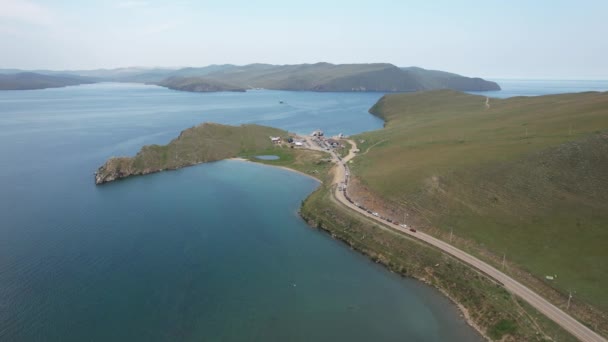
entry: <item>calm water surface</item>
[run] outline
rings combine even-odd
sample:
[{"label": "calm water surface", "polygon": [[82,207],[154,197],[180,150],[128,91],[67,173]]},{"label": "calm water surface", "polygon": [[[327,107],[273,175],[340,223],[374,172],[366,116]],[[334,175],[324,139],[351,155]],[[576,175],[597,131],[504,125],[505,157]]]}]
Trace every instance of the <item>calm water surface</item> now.
[{"label": "calm water surface", "polygon": [[184,128],[206,121],[234,124],[259,123],[304,133],[321,128],[332,134],[350,134],[382,127],[382,122],[366,112],[382,94],[326,94],[299,92],[256,91],[245,93],[194,94],[171,91],[151,86],[116,84],[101,84],[35,91],[0,92],[0,314],[0,341],[448,341],[474,341],[480,339],[459,317],[455,307],[435,291],[412,280],[399,278],[323,234],[306,226],[296,213],[301,201],[317,186],[316,181],[284,170],[235,161],[225,161],[120,181],[98,187],[93,184],[93,171],[112,155],[134,154],[143,144],[168,142]]},{"label": "calm water surface", "polygon": [[470,92],[472,93],[492,97],[501,98],[505,98],[517,96],[534,96],[565,93],[573,93],[591,91],[608,91],[608,80],[532,80],[510,79],[491,79],[500,85],[502,90],[498,91],[478,92]]},{"label": "calm water surface", "polygon": [[259,155],[254,157],[257,159],[264,160],[276,160],[280,159],[280,157],[275,155]]}]

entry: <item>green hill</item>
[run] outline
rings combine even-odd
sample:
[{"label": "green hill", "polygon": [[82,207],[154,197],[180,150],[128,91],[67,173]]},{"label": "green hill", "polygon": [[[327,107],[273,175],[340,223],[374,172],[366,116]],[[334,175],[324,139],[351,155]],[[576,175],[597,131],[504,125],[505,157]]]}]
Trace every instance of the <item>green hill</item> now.
[{"label": "green hill", "polygon": [[[583,299],[604,311],[608,311],[608,270],[605,266],[608,260],[608,137],[608,93],[597,92],[503,99],[490,99],[486,105],[486,98],[452,91],[435,91],[422,93],[386,95],[370,111],[387,121],[384,129],[355,136],[361,143],[362,156],[355,159],[352,169],[356,179],[354,192],[371,206],[382,203],[387,216],[402,220],[407,213],[409,222],[433,234],[447,238],[452,230],[461,247],[500,264],[504,252],[507,259],[526,273],[530,271],[539,285],[552,287],[564,294],[571,290],[576,291],[575,300]],[[545,275],[558,276],[553,280],[546,280]]]},{"label": "green hill", "polygon": [[274,128],[256,125],[231,126],[209,123],[205,123],[182,131],[179,136],[168,144],[163,146],[157,145],[144,146],[134,157],[113,157],[97,170],[95,177],[96,185],[135,175],[142,175],[167,170],[171,170],[202,163],[235,157],[242,154],[254,154],[258,151],[265,151],[273,146],[268,136],[285,136],[287,132]]},{"label": "green hill", "polygon": [[[188,91],[240,91],[244,89],[259,88],[282,90],[334,92],[349,91],[406,92],[435,89],[451,89],[465,91],[499,90],[500,88],[496,83],[477,78],[471,78],[447,72],[423,69],[415,67],[401,68],[385,63],[359,64],[343,64],[318,63],[314,64],[283,65],[253,64],[242,66],[228,64],[199,67],[171,68],[155,68],[133,67],[109,69],[58,71],[46,70],[34,71],[42,77],[63,77],[89,81],[129,82],[158,84],[172,89]],[[20,71],[12,69],[0,69],[0,74],[14,74]]]},{"label": "green hill", "polygon": [[151,83],[157,83],[172,77],[201,77],[213,72],[221,70],[224,68],[232,67],[232,65],[212,65],[204,67],[167,68],[151,68],[135,67],[111,69],[84,70],[74,71],[70,71],[70,73],[79,75],[99,78],[105,81],[118,82]]},{"label": "green hill", "polygon": [[[237,86],[243,88],[260,88],[282,90],[335,92],[346,91],[409,92],[432,89],[439,89],[448,88],[466,91],[471,90],[499,90],[500,88],[496,83],[478,79],[473,79],[458,75],[416,68],[403,69],[390,64],[383,63],[367,64],[345,64],[337,65],[325,63],[315,64],[283,65],[254,64],[243,66],[225,66],[219,67],[200,76],[199,82],[203,85],[213,80]],[[197,76],[189,76],[188,82],[193,84]],[[172,76],[172,82],[179,82],[179,78]]]},{"label": "green hill", "polygon": [[83,84],[94,83],[94,80],[89,78],[71,75],[48,75],[29,72],[18,72],[20,73],[4,74],[0,74],[0,90],[28,90],[62,87]]},{"label": "green hill", "polygon": [[171,77],[157,84],[170,89],[194,92],[214,92],[223,91],[244,92],[247,91],[243,88],[235,86],[219,81],[211,79],[211,80],[195,77]]},{"label": "green hill", "polygon": [[432,89],[436,90],[443,89],[448,89],[464,91],[476,91],[501,90],[498,86],[480,78],[471,78],[447,72],[435,70],[428,70],[417,67],[409,67],[405,68],[400,68],[423,85],[425,89]]}]

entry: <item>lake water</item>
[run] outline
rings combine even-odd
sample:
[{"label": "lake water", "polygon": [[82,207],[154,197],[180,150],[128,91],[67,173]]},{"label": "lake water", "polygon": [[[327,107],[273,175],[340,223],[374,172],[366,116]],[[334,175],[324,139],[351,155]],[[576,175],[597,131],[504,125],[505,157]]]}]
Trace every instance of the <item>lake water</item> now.
[{"label": "lake water", "polygon": [[477,341],[481,339],[460,319],[454,306],[436,291],[416,281],[398,277],[326,235],[306,226],[296,213],[301,201],[318,185],[314,180],[288,171],[250,163],[224,161],[95,186],[92,172],[110,156],[134,154],[143,144],[166,143],[185,128],[206,121],[234,124],[261,123],[301,133],[323,128],[328,134],[350,134],[382,127],[382,122],[366,112],[382,94],[353,93],[349,94],[264,91],[206,94],[176,92],[153,86],[121,84],[99,84],[58,89],[0,92],[0,341]]},{"label": "lake water", "polygon": [[272,160],[276,160],[280,159],[280,157],[275,155],[259,155],[254,157],[257,159],[262,160],[266,160],[270,161]]},{"label": "lake water", "polygon": [[592,91],[608,91],[608,80],[532,80],[510,79],[491,79],[500,85],[502,90],[498,91],[478,92],[471,92],[471,93],[498,98],[505,98],[517,96],[535,96],[552,94],[569,93]]}]

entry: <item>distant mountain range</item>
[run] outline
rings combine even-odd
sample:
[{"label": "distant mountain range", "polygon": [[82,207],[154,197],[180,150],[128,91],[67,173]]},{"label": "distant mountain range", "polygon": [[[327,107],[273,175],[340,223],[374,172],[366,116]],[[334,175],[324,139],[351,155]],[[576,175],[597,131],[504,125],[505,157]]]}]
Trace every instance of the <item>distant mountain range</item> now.
[{"label": "distant mountain range", "polygon": [[97,80],[74,75],[50,75],[28,72],[16,72],[18,73],[6,74],[0,74],[0,90],[26,90],[50,88],[63,87],[67,86],[91,83],[97,82]]},{"label": "distant mountain range", "polygon": [[232,85],[213,79],[206,79],[198,77],[181,77],[173,76],[155,84],[172,89],[193,92],[215,92],[222,91],[245,92],[247,88]]},{"label": "distant mountain range", "polygon": [[[462,91],[477,91],[500,90],[499,84],[479,78],[471,78],[451,73],[412,67],[402,68],[386,63],[362,64],[343,64],[317,63],[313,64],[285,65],[253,64],[243,66],[231,65],[214,65],[197,68],[131,68],[61,71],[38,70],[33,73],[43,76],[72,77],[90,82],[110,81],[115,82],[131,82],[155,84],[177,90],[200,92],[229,91],[242,91],[255,88],[282,90],[331,92],[372,92],[408,92],[438,89],[450,89]],[[20,73],[20,70],[7,69],[0,70],[0,74]],[[10,89],[11,83],[6,83],[0,79],[0,89]],[[26,89],[42,88],[40,82],[36,82],[32,76],[34,86]]]}]

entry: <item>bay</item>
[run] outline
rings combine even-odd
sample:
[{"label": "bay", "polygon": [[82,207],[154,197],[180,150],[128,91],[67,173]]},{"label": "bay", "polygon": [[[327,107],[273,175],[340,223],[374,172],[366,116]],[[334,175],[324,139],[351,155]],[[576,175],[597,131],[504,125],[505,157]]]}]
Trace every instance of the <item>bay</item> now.
[{"label": "bay", "polygon": [[0,340],[13,341],[303,341],[368,340],[465,341],[480,340],[477,334],[461,319],[454,305],[434,290],[414,280],[400,278],[324,234],[306,226],[296,213],[301,201],[318,186],[314,180],[291,172],[250,163],[224,161],[95,186],[92,172],[109,156],[134,154],[143,144],[168,142],[184,128],[206,121],[234,124],[261,123],[301,133],[323,128],[329,134],[350,134],[382,127],[382,122],[366,112],[382,94],[355,93],[351,94],[264,91],[204,94],[183,93],[152,86],[124,84],[97,84],[93,85],[34,91],[0,92],[0,275]]}]

